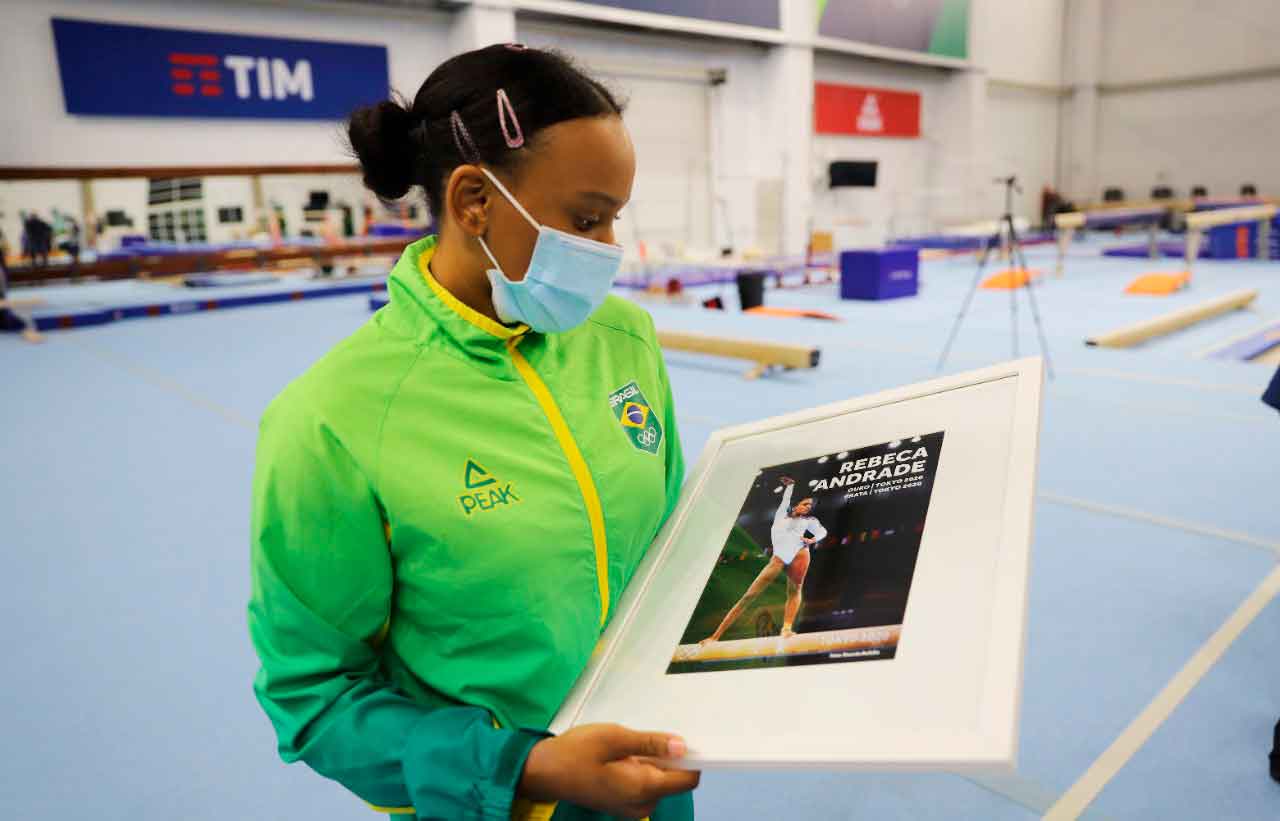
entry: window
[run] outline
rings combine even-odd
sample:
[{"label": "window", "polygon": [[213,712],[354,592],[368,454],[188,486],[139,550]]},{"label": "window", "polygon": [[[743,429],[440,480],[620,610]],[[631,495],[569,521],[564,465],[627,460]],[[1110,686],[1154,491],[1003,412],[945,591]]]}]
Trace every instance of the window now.
[{"label": "window", "polygon": [[204,220],[204,214],[202,209],[183,209],[185,210],[165,214],[165,221],[170,226],[174,224],[176,212],[177,233],[183,242],[205,242],[207,238]]},{"label": "window", "polygon": [[148,203],[154,205],[165,204],[178,201],[188,201],[201,199],[203,195],[203,182],[201,178],[154,178],[149,180]]},{"label": "window", "polygon": [[234,207],[224,207],[218,209],[218,220],[220,224],[234,224],[243,223],[243,209],[238,206]]},{"label": "window", "polygon": [[167,178],[149,180],[148,205],[154,205],[167,203],[173,201],[173,191],[172,180]]},{"label": "window", "polygon": [[177,181],[178,189],[178,199],[185,201],[196,200],[201,199],[203,195],[202,186],[202,180],[199,178],[188,178]]}]

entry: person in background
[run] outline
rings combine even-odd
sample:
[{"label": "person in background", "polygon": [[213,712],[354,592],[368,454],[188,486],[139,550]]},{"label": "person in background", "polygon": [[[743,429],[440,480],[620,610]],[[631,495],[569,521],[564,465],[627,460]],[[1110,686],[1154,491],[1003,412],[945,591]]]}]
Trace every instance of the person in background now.
[{"label": "person in background", "polygon": [[8,271],[6,257],[8,252],[7,241],[2,228],[0,228],[0,331],[7,332],[19,331],[28,342],[43,342],[43,335],[39,333],[34,322],[27,319],[12,309],[8,301]]},{"label": "person in background", "polygon": [[49,223],[40,218],[35,212],[27,212],[24,221],[24,243],[30,266],[34,269],[45,269],[48,265],[48,260],[52,245],[52,229]]},{"label": "person in background", "polygon": [[1280,411],[1280,369],[1279,367],[1270,382],[1262,397],[1263,402],[1276,410]]},{"label": "person in background", "polygon": [[7,284],[7,280],[9,272],[7,265],[7,259],[9,250],[7,238],[3,229],[3,214],[0,214],[0,300],[4,300],[4,289]]},{"label": "person in background", "polygon": [[80,242],[80,227],[78,221],[69,215],[64,215],[61,226],[60,240],[56,246],[71,257],[71,268],[73,272],[78,266],[81,247]]}]

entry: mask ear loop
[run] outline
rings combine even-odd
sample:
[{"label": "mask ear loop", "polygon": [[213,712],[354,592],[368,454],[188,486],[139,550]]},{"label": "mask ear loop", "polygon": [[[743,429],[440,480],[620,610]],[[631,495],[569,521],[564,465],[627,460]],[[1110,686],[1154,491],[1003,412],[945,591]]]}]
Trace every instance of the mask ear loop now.
[{"label": "mask ear loop", "polygon": [[532,216],[505,187],[496,176],[491,173],[488,169],[481,167],[481,170],[508,201],[536,230],[541,230],[541,225]]}]

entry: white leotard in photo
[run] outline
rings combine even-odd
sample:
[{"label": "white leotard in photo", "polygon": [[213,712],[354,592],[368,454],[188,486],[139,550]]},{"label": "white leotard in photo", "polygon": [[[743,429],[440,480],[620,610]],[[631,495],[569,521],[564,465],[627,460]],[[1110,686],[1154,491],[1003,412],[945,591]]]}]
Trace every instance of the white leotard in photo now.
[{"label": "white leotard in photo", "polygon": [[812,534],[814,540],[821,540],[827,535],[827,531],[817,519],[811,516],[799,517],[787,516],[790,509],[794,485],[788,485],[775,515],[771,531],[771,537],[773,548],[773,555],[778,557],[784,564],[790,564],[805,545],[803,538],[806,531]]}]

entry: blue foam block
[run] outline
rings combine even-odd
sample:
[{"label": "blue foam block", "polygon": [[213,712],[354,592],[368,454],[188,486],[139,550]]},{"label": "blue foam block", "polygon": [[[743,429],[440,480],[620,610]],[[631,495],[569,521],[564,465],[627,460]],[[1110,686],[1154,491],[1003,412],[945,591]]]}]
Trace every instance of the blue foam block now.
[{"label": "blue foam block", "polygon": [[[1208,257],[1215,259],[1227,259],[1248,258],[1256,256],[1258,245],[1258,232],[1256,223],[1237,223],[1212,227],[1207,233]],[[1241,249],[1240,233],[1245,234],[1244,248]]]},{"label": "blue foam block", "polygon": [[881,249],[845,251],[840,254],[841,286],[841,299],[881,300],[913,296],[918,293],[918,253],[917,249],[891,248]]}]

